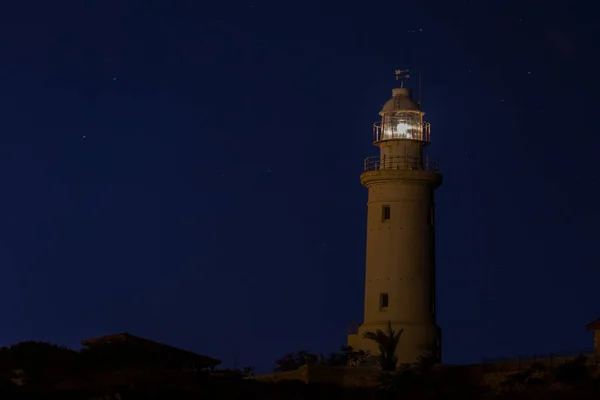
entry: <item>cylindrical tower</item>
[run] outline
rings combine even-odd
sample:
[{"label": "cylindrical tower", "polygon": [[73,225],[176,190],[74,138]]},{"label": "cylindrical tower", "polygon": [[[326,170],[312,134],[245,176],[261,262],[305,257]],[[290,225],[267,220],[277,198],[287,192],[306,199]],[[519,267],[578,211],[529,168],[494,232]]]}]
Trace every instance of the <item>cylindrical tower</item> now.
[{"label": "cylindrical tower", "polygon": [[374,355],[380,354],[377,344],[362,337],[365,332],[380,329],[385,332],[390,322],[394,331],[403,330],[397,348],[397,355],[400,363],[416,362],[421,356],[432,355],[441,362],[441,329],[436,325],[434,215],[434,190],[443,182],[437,163],[431,162],[424,154],[424,149],[430,142],[430,125],[424,121],[420,105],[413,100],[411,90],[402,86],[393,90],[391,99],[386,102],[380,114],[382,119],[374,125],[374,145],[380,149],[379,157],[369,157],[365,161],[360,183],[368,189],[367,232],[364,319],[357,332],[349,335],[349,345],[357,349],[370,351]]}]

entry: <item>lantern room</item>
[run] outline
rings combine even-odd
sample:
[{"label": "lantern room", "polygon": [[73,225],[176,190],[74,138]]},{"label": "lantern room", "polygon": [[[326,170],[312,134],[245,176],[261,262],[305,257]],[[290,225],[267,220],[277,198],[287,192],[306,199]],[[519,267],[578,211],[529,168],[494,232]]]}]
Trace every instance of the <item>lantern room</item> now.
[{"label": "lantern room", "polygon": [[423,121],[424,114],[421,110],[419,105],[412,99],[412,91],[408,88],[401,87],[394,89],[392,93],[393,97],[385,103],[380,113],[381,117],[381,121],[376,122],[373,127],[374,143],[390,140],[412,140],[422,142],[426,145],[430,140],[430,127],[429,123]]}]

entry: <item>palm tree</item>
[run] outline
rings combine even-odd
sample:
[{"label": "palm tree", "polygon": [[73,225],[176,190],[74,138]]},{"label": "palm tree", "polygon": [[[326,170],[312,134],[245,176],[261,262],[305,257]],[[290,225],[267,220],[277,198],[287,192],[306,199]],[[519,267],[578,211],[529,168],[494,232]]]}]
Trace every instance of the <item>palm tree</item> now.
[{"label": "palm tree", "polygon": [[383,371],[395,371],[398,361],[396,354],[396,349],[401,335],[403,331],[403,328],[396,333],[392,328],[391,321],[388,321],[388,326],[387,333],[379,329],[374,332],[365,332],[363,336],[365,338],[373,341],[378,344],[380,355],[379,363]]}]

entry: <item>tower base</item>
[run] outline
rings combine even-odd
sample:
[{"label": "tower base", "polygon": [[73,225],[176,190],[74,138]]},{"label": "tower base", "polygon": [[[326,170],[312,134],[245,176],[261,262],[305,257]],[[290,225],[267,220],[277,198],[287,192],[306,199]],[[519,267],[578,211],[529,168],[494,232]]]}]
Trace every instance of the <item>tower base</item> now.
[{"label": "tower base", "polygon": [[[402,331],[396,350],[396,355],[398,359],[398,365],[416,363],[423,357],[432,356],[437,363],[441,363],[441,328],[433,323],[416,324],[412,323],[391,322],[393,332]],[[371,356],[376,357],[380,355],[378,344],[374,341],[363,338],[366,332],[374,332],[378,330],[388,333],[388,321],[359,325],[357,333],[348,335],[348,346],[350,346],[355,350],[361,350],[369,352]]]}]

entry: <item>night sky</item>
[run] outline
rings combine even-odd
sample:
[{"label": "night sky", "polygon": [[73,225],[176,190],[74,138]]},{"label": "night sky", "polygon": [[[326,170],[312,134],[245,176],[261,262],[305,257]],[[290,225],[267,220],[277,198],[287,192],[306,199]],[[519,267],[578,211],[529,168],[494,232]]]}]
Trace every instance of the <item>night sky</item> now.
[{"label": "night sky", "polygon": [[302,350],[329,353],[345,343],[348,324],[362,320],[367,190],[359,182],[364,157],[378,154],[372,143],[372,125],[395,84],[394,68],[410,68],[414,73],[407,85],[416,88],[416,71],[423,75],[423,107],[432,126],[431,156],[439,159],[445,182],[437,192],[438,321],[444,330],[444,362],[454,363],[478,362],[483,358],[591,348],[593,339],[583,326],[600,315],[598,302],[600,199],[597,116],[600,92],[597,15],[576,2],[319,1],[39,1],[3,3],[0,13],[0,185],[1,346],[33,338],[78,348],[81,339],[125,331],[223,359],[225,367],[252,365],[262,372],[287,352]]}]

